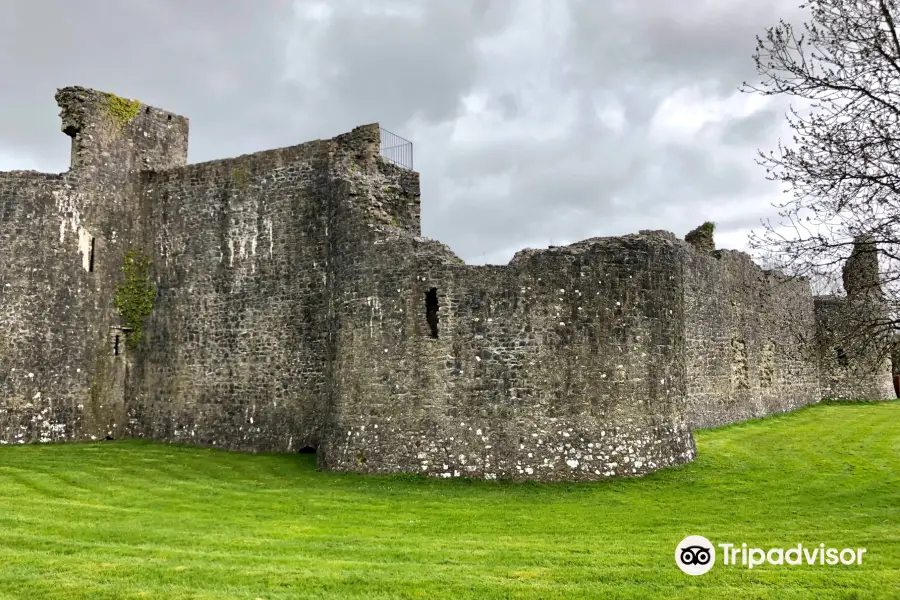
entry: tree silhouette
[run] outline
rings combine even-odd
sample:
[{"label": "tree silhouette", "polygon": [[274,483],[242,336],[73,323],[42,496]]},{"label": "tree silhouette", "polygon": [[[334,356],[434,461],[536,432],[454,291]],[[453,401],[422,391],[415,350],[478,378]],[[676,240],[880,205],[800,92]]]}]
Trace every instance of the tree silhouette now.
[{"label": "tree silhouette", "polygon": [[[864,309],[852,311],[853,326],[845,327],[854,344],[879,344],[899,327],[900,301],[900,131],[900,41],[896,25],[900,12],[897,0],[813,0],[799,6],[809,10],[810,19],[798,29],[783,20],[760,36],[753,58],[762,82],[756,85],[744,83],[741,91],[769,96],[788,96],[802,101],[805,111],[792,106],[786,120],[793,131],[793,145],[779,143],[777,151],[760,152],[758,163],[765,167],[769,179],[785,183],[790,199],[778,203],[780,222],[764,221],[762,231],[751,234],[750,247],[779,257],[780,266],[790,274],[808,276],[821,287],[840,290],[865,299]],[[853,291],[843,285],[861,264],[870,265],[877,264],[875,277],[867,265],[866,273],[854,279]],[[868,253],[862,263],[858,258],[860,251]],[[850,264],[842,271],[841,266],[850,257]]]}]

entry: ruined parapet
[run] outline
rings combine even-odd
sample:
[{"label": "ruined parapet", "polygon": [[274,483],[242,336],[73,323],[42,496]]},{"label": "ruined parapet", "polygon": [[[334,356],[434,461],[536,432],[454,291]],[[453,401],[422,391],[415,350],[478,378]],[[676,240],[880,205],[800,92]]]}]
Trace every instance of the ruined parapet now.
[{"label": "ruined parapet", "polygon": [[842,276],[846,297],[826,296],[815,298],[817,325],[816,335],[819,352],[821,385],[823,397],[862,400],[886,399],[894,396],[891,379],[890,341],[884,328],[886,321],[886,310],[879,272],[877,243],[872,235],[859,235],[854,240],[853,249],[843,267]]},{"label": "ruined parapet", "polygon": [[380,126],[377,122],[356,127],[350,132],[338,136],[333,139],[340,148],[340,152],[353,160],[367,163],[372,166],[380,153]]},{"label": "ruined parapet", "polygon": [[55,98],[61,109],[62,131],[72,138],[71,170],[88,179],[99,177],[105,181],[119,182],[134,171],[167,169],[187,164],[188,122],[187,118],[146,105],[138,101],[119,97],[114,94],[76,86],[58,89]]},{"label": "ruined parapet", "polygon": [[341,231],[336,231],[337,237],[343,236],[347,230],[353,239],[359,239],[360,232],[367,236],[370,232],[382,238],[399,234],[421,236],[420,184],[419,173],[396,165],[381,157],[381,126],[377,123],[356,127],[350,132],[335,137],[332,141],[332,178],[347,186],[346,197],[352,200],[348,205],[342,201],[343,196],[335,198],[334,216]]},{"label": "ruined parapet", "polygon": [[685,235],[685,241],[694,247],[698,251],[706,253],[710,253],[715,251],[714,233],[715,225],[714,223],[707,221]]},{"label": "ruined parapet", "polygon": [[856,300],[866,297],[880,300],[883,296],[879,271],[877,243],[872,235],[859,235],[854,238],[853,248],[842,269],[842,278],[843,286],[848,298]]}]

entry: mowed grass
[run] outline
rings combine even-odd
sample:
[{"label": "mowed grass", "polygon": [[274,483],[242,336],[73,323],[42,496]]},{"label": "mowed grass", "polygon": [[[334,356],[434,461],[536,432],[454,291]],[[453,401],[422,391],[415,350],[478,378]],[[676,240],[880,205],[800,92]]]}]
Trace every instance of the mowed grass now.
[{"label": "mowed grass", "polygon": [[[900,402],[872,404],[815,406],[790,414],[698,433],[699,457],[694,463],[641,478],[589,484],[518,484],[456,480],[429,480],[408,476],[363,476],[317,472],[313,455],[253,455],[138,442],[0,446],[0,598],[118,599],[473,598],[900,598]],[[676,544],[689,534],[704,535],[715,543],[730,542],[765,548],[796,545],[868,548],[861,566],[763,566],[752,570],[716,565],[708,574],[690,578],[674,566]]]}]

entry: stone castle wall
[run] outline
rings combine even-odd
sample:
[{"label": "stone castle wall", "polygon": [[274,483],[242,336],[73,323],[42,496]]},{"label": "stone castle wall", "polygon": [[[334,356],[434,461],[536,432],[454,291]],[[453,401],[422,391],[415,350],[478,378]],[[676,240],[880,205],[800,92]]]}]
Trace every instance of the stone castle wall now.
[{"label": "stone castle wall", "polygon": [[134,351],[128,384],[130,435],[242,449],[291,451],[313,443],[323,411],[319,400],[325,391],[327,242],[327,182],[322,164],[327,160],[328,143],[315,143],[238,158],[186,166],[148,175],[141,200],[152,224],[152,238],[147,242],[154,263],[153,278],[158,290],[154,310],[145,322],[145,341]]},{"label": "stone castle wall", "polygon": [[[126,422],[122,388],[126,365],[111,359],[114,341],[110,328],[121,323],[113,302],[126,248],[133,246],[145,222],[136,201],[138,172],[143,168],[171,168],[187,161],[187,119],[158,109],[126,103],[122,98],[76,86],[60,90],[55,97],[61,109],[62,131],[71,137],[71,169],[62,175],[27,172],[0,173],[0,246],[5,260],[0,267],[0,355],[0,443],[85,439],[121,435]],[[128,110],[126,123],[120,109]]]},{"label": "stone castle wall", "polygon": [[[441,243],[421,238],[418,175],[379,158],[379,127],[369,125],[335,138],[231,159],[186,165],[187,119],[81,87],[59,92],[64,132],[72,136],[72,168],[65,174],[0,173],[0,245],[8,259],[0,268],[0,325],[9,333],[0,343],[0,442],[136,437],[255,451],[289,451],[316,447],[321,468],[365,472],[414,472],[443,477],[468,476],[492,479],[585,480],[644,473],[690,460],[696,452],[691,430],[793,409],[821,398],[822,356],[810,286],[760,269],[741,253],[701,251],[663,231],[588,240],[567,247],[522,251],[506,266],[467,266]],[[148,281],[156,288],[138,345],[128,345],[114,301],[126,253],[138,249],[152,260]],[[880,387],[880,380],[843,378],[847,394]]]},{"label": "stone castle wall", "polygon": [[[383,227],[418,227],[418,177],[381,163],[387,175],[362,187],[379,190],[377,194],[349,192],[334,171],[363,173],[375,164],[378,128],[364,127],[339,138],[148,174],[142,196],[153,234],[147,245],[152,249],[158,293],[154,310],[146,322],[146,341],[135,353],[128,387],[130,435],[247,450],[290,451],[319,445],[331,391],[328,371],[336,322],[332,305],[338,257],[343,249],[370,234],[367,226],[347,229],[352,222],[380,222]],[[340,201],[350,202],[354,213],[336,224]],[[335,241],[342,231],[347,241]]]},{"label": "stone castle wall", "polygon": [[854,302],[845,297],[824,296],[815,298],[818,372],[821,393],[824,398],[847,400],[878,400],[895,397],[892,381],[892,362],[886,351],[888,345],[863,343],[854,329],[864,317],[858,312],[869,307],[857,307]]},{"label": "stone castle wall", "polygon": [[[684,372],[680,345],[680,292],[679,245],[672,234],[651,234],[588,241],[565,248],[519,253],[507,267],[467,266],[438,243],[404,237],[385,245],[362,276],[342,278],[356,283],[342,289],[342,314],[335,365],[335,403],[322,461],[327,468],[371,472],[410,471],[445,477],[460,476],[508,479],[574,480],[643,473],[692,460],[696,448],[684,419]],[[427,319],[427,296],[432,292],[439,305],[436,333]]]},{"label": "stone castle wall", "polygon": [[732,251],[716,251],[712,253],[688,251],[685,260],[685,320],[687,381],[690,422],[693,427],[712,427],[789,410],[820,400],[817,358],[814,335],[815,323],[810,286],[806,281],[784,277],[775,272],[763,270],[744,253]]},{"label": "stone castle wall", "polygon": [[99,307],[102,284],[90,271],[92,236],[77,218],[82,206],[67,205],[64,176],[22,172],[0,174],[0,246],[4,260],[0,264],[0,375],[0,442],[50,441],[79,438],[104,431],[108,408],[92,391],[95,356],[104,339],[103,309]]}]

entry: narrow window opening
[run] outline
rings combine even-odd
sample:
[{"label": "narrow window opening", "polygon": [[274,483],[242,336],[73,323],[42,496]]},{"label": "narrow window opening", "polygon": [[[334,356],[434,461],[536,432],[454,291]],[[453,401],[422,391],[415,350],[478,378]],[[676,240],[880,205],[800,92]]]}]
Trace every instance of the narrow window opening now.
[{"label": "narrow window opening", "polygon": [[846,353],[843,348],[839,347],[836,350],[836,355],[837,361],[840,366],[845,367],[849,365],[849,359]]},{"label": "narrow window opening", "polygon": [[119,334],[115,335],[114,344],[114,356],[118,356],[119,354]]},{"label": "narrow window opening", "polygon": [[89,261],[89,266],[88,271],[93,273],[94,269],[95,245],[95,238],[92,237],[90,242]]},{"label": "narrow window opening", "polygon": [[437,296],[437,288],[433,287],[425,293],[426,301],[426,318],[430,328],[430,334],[432,338],[438,338],[438,314],[439,306]]}]

